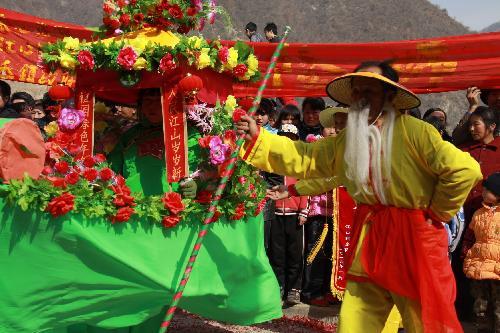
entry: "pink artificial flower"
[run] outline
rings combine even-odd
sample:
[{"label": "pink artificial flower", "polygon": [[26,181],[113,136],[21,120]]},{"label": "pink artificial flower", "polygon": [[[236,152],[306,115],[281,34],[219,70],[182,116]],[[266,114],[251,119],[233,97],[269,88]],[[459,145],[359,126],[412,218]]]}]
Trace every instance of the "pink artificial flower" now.
[{"label": "pink artificial flower", "polygon": [[71,132],[79,128],[82,124],[85,118],[85,114],[81,111],[75,109],[63,108],[60,113],[59,117],[57,121],[60,131],[65,132]]},{"label": "pink artificial flower", "polygon": [[211,0],[209,1],[210,11],[207,17],[208,19],[210,24],[214,24],[216,16],[216,11],[217,1],[215,0]]},{"label": "pink artificial flower", "polygon": [[313,142],[318,141],[318,140],[320,137],[313,134],[308,134],[306,137],[306,142],[310,143]]},{"label": "pink artificial flower", "polygon": [[90,70],[94,69],[95,64],[93,56],[91,52],[87,50],[83,50],[81,51],[80,51],[77,57],[78,60],[80,64],[80,68],[83,70]]},{"label": "pink artificial flower", "polygon": [[122,49],[119,53],[117,60],[118,64],[120,64],[124,69],[128,70],[132,70],[135,63],[138,57],[138,56],[135,50],[131,46],[127,46]]},{"label": "pink artificial flower", "polygon": [[211,164],[215,165],[219,165],[221,164],[226,160],[227,154],[229,150],[229,146],[223,143],[220,137],[218,136],[214,136],[211,140],[209,145],[210,149],[210,160]]},{"label": "pink artificial flower", "polygon": [[191,5],[195,7],[198,11],[201,11],[203,8],[202,0],[191,0]]}]

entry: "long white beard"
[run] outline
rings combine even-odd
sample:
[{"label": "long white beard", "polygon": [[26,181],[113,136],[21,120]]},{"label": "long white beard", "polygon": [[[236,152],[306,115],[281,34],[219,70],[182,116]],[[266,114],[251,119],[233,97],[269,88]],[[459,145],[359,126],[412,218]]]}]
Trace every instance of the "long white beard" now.
[{"label": "long white beard", "polygon": [[348,114],[348,118],[346,130],[346,145],[344,157],[347,167],[346,176],[356,184],[356,194],[376,195],[381,204],[388,205],[385,188],[391,183],[391,167],[393,132],[396,112],[392,105],[387,102],[383,109],[384,115],[384,121],[380,131],[374,124],[369,125],[368,122],[370,105],[352,105]]}]

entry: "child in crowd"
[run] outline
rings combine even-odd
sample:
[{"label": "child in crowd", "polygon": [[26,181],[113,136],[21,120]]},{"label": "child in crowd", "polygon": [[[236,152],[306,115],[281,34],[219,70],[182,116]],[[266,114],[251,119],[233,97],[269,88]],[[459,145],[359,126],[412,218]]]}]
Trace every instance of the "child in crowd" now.
[{"label": "child in crowd", "polygon": [[301,116],[300,111],[297,106],[293,105],[287,105],[283,107],[279,113],[279,115],[275,125],[276,128],[280,128],[282,125],[287,124],[291,124],[298,128],[300,124],[301,118]]},{"label": "child in crowd", "polygon": [[[275,208],[275,219],[271,222],[270,243],[270,249],[269,253],[270,261],[280,286],[282,294],[282,298],[288,307],[300,303],[300,295],[303,258],[303,229],[302,225],[305,221],[307,216],[307,197],[290,197],[285,199],[277,200]],[[285,124],[278,130],[278,135],[282,135],[288,137],[293,140],[299,140],[297,127],[291,124]],[[282,185],[291,185],[297,181],[293,178],[284,176]]]},{"label": "child in crowd", "polygon": [[478,332],[500,332],[500,172],[496,172],[489,176],[483,183],[483,206],[475,212],[464,239],[462,253],[465,257],[463,270],[467,277],[472,279],[471,293],[475,300],[473,309],[479,328]]},{"label": "child in crowd", "polygon": [[261,102],[257,111],[254,117],[256,122],[258,126],[263,128],[269,132],[276,134],[278,130],[272,126],[269,121],[270,115],[274,113],[276,108],[275,102],[270,99],[264,98]]}]

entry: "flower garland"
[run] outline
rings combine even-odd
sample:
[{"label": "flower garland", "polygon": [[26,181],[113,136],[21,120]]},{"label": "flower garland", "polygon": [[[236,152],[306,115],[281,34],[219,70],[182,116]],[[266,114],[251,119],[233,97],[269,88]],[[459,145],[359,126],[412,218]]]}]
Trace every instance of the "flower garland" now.
[{"label": "flower garland", "polygon": [[191,36],[177,35],[179,42],[173,47],[163,46],[148,40],[144,37],[140,37],[107,43],[100,41],[89,43],[82,42],[75,38],[67,37],[52,44],[43,45],[41,57],[43,62],[53,71],[59,69],[72,72],[77,69],[84,70],[111,70],[129,74],[143,70],[167,74],[177,68],[182,61],[199,70],[210,68],[219,73],[226,73],[230,74],[239,81],[259,81],[260,73],[258,68],[259,62],[251,47],[240,41],[231,47],[225,46],[219,40],[209,41],[200,36]]},{"label": "flower garland", "polygon": [[227,16],[227,14],[222,8],[217,6],[216,0],[109,0],[103,2],[103,25],[100,29],[110,34],[118,34],[138,30],[147,27],[156,27],[164,30],[175,31],[185,34],[192,30],[202,31],[207,23],[213,24],[217,13]]},{"label": "flower garland", "polygon": [[[1,193],[6,202],[17,206],[24,211],[35,209],[46,212],[55,218],[71,213],[80,213],[89,218],[106,218],[112,223],[125,223],[135,216],[148,219],[167,228],[172,228],[187,217],[194,216],[201,219],[211,201],[217,182],[224,170],[229,157],[230,150],[235,147],[236,134],[233,128],[233,122],[246,112],[238,108],[234,97],[230,95],[224,104],[219,103],[208,113],[214,118],[208,122],[215,124],[212,129],[199,140],[199,144],[203,149],[199,169],[192,177],[197,178],[206,178],[210,180],[207,187],[199,192],[195,199],[182,199],[180,194],[172,192],[154,196],[145,196],[140,193],[132,193],[124,178],[110,168],[105,156],[100,154],[77,161],[77,157],[81,150],[75,143],[76,136],[75,131],[84,121],[80,110],[64,109],[60,112],[58,121],[48,124],[45,128],[48,138],[46,145],[47,154],[46,165],[39,179],[33,179],[28,176],[21,180],[11,180],[6,187],[1,188]],[[257,170],[240,160],[236,166],[234,175],[228,184],[212,221],[216,221],[222,216],[231,221],[240,220],[248,216],[257,216],[264,207],[266,187]]]}]

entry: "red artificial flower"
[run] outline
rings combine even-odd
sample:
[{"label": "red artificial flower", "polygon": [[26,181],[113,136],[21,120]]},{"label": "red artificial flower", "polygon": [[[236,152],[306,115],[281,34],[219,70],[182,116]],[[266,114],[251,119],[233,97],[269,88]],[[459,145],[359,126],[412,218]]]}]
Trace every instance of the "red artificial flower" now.
[{"label": "red artificial flower", "polygon": [[160,61],[159,66],[160,72],[164,73],[168,71],[170,71],[176,68],[178,66],[177,65],[173,59],[173,56],[167,52]]},{"label": "red artificial flower", "polygon": [[171,215],[163,217],[162,221],[162,225],[166,228],[171,228],[176,226],[180,221],[180,219],[178,215]]},{"label": "red artificial flower", "polygon": [[72,143],[67,146],[67,150],[70,155],[74,156],[78,155],[81,151],[81,147],[76,144]]},{"label": "red artificial flower", "polygon": [[74,172],[71,172],[67,174],[64,179],[68,184],[74,185],[78,182],[80,177],[79,177],[78,173]]},{"label": "red artificial flower", "polygon": [[94,59],[92,53],[86,50],[81,50],[83,51],[80,51],[77,57],[78,60],[80,64],[80,68],[83,70],[90,70],[94,69],[95,64]]},{"label": "red artificial flower", "polygon": [[109,168],[104,168],[99,172],[99,176],[102,181],[107,181],[111,180],[114,174],[112,170]]},{"label": "red artificial flower", "polygon": [[211,141],[213,136],[207,135],[209,136],[205,136],[198,139],[198,144],[203,148],[209,148],[210,141]]},{"label": "red artificial flower", "polygon": [[135,212],[136,211],[132,208],[127,206],[128,207],[123,207],[118,209],[116,214],[113,216],[111,218],[112,223],[116,223],[116,222],[120,223],[127,222]]},{"label": "red artificial flower", "polygon": [[203,191],[198,192],[196,200],[197,201],[202,204],[209,204],[212,200],[213,192],[205,190],[201,190]]},{"label": "red artificial flower", "polygon": [[247,66],[243,64],[238,64],[233,70],[233,74],[237,77],[239,78],[244,77],[247,72]]},{"label": "red artificial flower", "polygon": [[130,5],[135,6],[137,4],[137,0],[130,0]]},{"label": "red artificial flower", "polygon": [[240,108],[238,108],[233,111],[233,113],[232,118],[234,123],[236,123],[240,121],[243,116],[247,115],[246,111]]},{"label": "red artificial flower", "polygon": [[257,206],[257,207],[254,213],[254,216],[256,216],[260,214],[264,208],[266,204],[267,200],[265,197],[263,200],[261,200]]},{"label": "red artificial flower", "polygon": [[113,8],[111,7],[109,3],[105,2],[103,5],[103,11],[107,14],[109,15],[110,14],[113,12]]},{"label": "red artificial flower", "polygon": [[185,208],[184,204],[183,204],[181,195],[175,192],[168,192],[170,193],[165,193],[164,198],[163,196],[162,201],[163,203],[165,208],[169,210],[171,213],[176,215],[183,211]]},{"label": "red artificial flower", "polygon": [[126,27],[130,25],[131,18],[129,14],[122,14],[119,19],[120,23],[121,21],[122,26],[124,26]]},{"label": "red artificial flower", "polygon": [[137,53],[136,52],[131,46],[127,46],[122,49],[119,53],[117,60],[118,64],[122,66],[124,69],[128,70],[132,70],[135,63],[138,57]]},{"label": "red artificial flower", "polygon": [[120,26],[120,21],[117,19],[108,19],[107,22],[104,22],[107,26],[113,30],[115,30],[119,28]]},{"label": "red artificial flower", "polygon": [[185,25],[182,25],[178,27],[177,32],[183,34],[188,34],[191,29],[190,27]]},{"label": "red artificial flower", "polygon": [[218,58],[222,63],[226,63],[228,60],[229,53],[229,49],[225,46],[223,46],[218,52]]},{"label": "red artificial flower", "polygon": [[136,24],[140,24],[144,19],[144,15],[142,13],[138,13],[134,15],[134,20]]},{"label": "red artificial flower", "polygon": [[96,154],[95,156],[94,154],[94,159],[96,163],[102,163],[107,161],[105,160],[107,160],[105,155],[103,154]]},{"label": "red artificial flower", "polygon": [[92,168],[95,164],[95,161],[93,157],[89,156],[87,158],[86,156],[84,160],[83,161],[83,165],[88,168]]},{"label": "red artificial flower", "polygon": [[48,179],[52,184],[54,187],[65,188],[66,188],[66,183],[64,178],[56,177],[49,177]]},{"label": "red artificial flower", "polygon": [[133,196],[131,196],[131,192],[129,188],[125,185],[120,185],[122,186],[111,186],[111,188],[115,193],[115,198],[113,201],[114,205],[118,207],[129,206],[134,206],[135,204],[135,200]]},{"label": "red artificial flower", "polygon": [[236,208],[235,212],[230,218],[230,220],[241,220],[245,215],[245,205],[242,203],[240,203]]},{"label": "red artificial flower", "polygon": [[74,209],[74,196],[70,193],[66,192],[61,195],[52,199],[49,203],[46,209],[54,218],[57,217],[62,216]]},{"label": "red artificial flower", "polygon": [[182,19],[184,15],[182,10],[179,5],[176,4],[171,6],[168,9],[169,14],[174,18],[177,19]]},{"label": "red artificial flower", "polygon": [[[115,178],[116,185],[119,187],[123,187],[126,186],[126,182],[124,177],[121,175],[117,175]],[[116,194],[116,191],[115,192]]]},{"label": "red artificial flower", "polygon": [[124,0],[117,0],[117,5],[121,8],[122,8],[126,5],[126,1]]},{"label": "red artificial flower", "polygon": [[87,181],[92,182],[96,180],[98,176],[98,171],[93,168],[88,168],[86,169],[85,169],[82,175]]},{"label": "red artificial flower", "polygon": [[243,185],[245,184],[247,180],[246,177],[242,176],[241,175],[238,179],[238,182]]},{"label": "red artificial flower", "polygon": [[195,7],[192,6],[188,8],[186,12],[187,15],[193,17],[191,16],[195,16],[198,12],[198,9]]},{"label": "red artificial flower", "polygon": [[47,176],[53,173],[55,171],[49,166],[45,166],[42,171],[42,174]]},{"label": "red artificial flower", "polygon": [[55,163],[54,167],[57,172],[62,174],[66,174],[69,170],[69,164],[65,161],[60,161],[56,163]]}]

